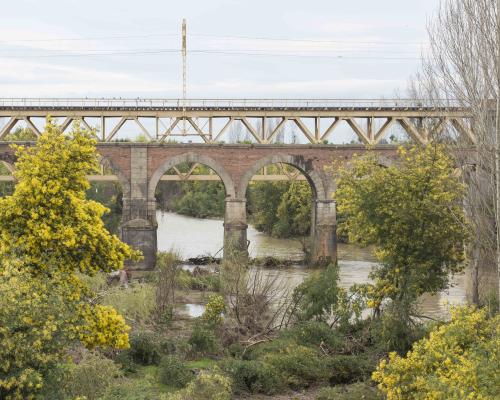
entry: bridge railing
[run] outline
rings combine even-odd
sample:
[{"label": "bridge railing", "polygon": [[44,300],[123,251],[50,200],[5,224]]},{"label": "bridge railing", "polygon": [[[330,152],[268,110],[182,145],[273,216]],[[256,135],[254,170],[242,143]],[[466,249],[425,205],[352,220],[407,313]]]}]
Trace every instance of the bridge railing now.
[{"label": "bridge railing", "polygon": [[458,101],[443,100],[439,101],[407,99],[185,99],[171,99],[121,98],[0,98],[0,107],[23,107],[27,108],[34,107],[61,108],[71,107],[94,108],[148,108],[152,107],[159,108],[189,107],[246,108],[332,108],[379,108],[432,107],[438,104],[442,107],[459,107]]}]

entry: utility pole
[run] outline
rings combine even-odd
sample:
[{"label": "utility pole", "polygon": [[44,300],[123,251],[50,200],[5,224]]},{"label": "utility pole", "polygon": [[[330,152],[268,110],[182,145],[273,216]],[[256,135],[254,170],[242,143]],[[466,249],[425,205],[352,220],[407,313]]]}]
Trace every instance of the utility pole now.
[{"label": "utility pole", "polygon": [[183,19],[182,24],[182,71],[183,87],[182,96],[183,118],[183,131],[184,136],[187,132],[186,119],[186,108],[187,86],[187,82],[186,84],[187,76],[186,68],[187,60],[187,44],[186,31],[187,33],[186,24],[186,19]]}]

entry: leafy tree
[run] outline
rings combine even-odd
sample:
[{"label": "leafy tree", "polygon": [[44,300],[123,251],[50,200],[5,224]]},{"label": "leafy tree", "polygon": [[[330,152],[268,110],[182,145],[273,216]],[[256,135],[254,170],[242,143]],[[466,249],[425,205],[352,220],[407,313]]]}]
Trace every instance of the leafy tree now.
[{"label": "leafy tree", "polygon": [[248,207],[252,222],[256,229],[271,235],[274,225],[278,222],[277,212],[281,199],[288,187],[287,182],[280,182],[261,181],[257,182],[251,183],[248,189],[249,203]]},{"label": "leafy tree", "polygon": [[277,215],[278,219],[273,228],[273,234],[278,237],[301,236],[305,236],[310,232],[311,222],[311,214],[312,192],[310,186],[307,182],[294,181],[289,184],[287,191],[282,196],[277,211]]},{"label": "leafy tree", "polygon": [[451,321],[433,330],[428,337],[416,343],[411,351],[403,358],[392,352],[388,360],[382,361],[372,378],[379,383],[379,387],[387,396],[388,400],[434,399],[438,400],[459,399],[476,399],[491,400],[500,398],[500,334],[500,315],[489,318],[485,309],[479,310],[469,307],[453,308]]},{"label": "leafy tree", "polygon": [[199,218],[220,217],[224,215],[225,201],[225,192],[224,185],[220,182],[198,181],[192,182],[182,182],[181,187],[182,195],[172,203],[172,209],[180,214],[188,215]]},{"label": "leafy tree", "polygon": [[305,236],[309,233],[311,224],[311,215],[312,193],[311,189],[308,183],[299,181],[287,182],[276,182],[264,181],[254,183],[248,188],[249,202],[249,210],[252,221],[257,230],[279,237]]},{"label": "leafy tree", "polygon": [[43,389],[43,382],[47,374],[67,350],[71,343],[80,342],[90,349],[96,346],[105,347],[124,348],[128,346],[128,327],[123,319],[112,307],[97,305],[90,301],[91,293],[77,274],[92,275],[100,271],[108,272],[122,268],[125,259],[139,257],[138,253],[105,230],[101,217],[106,210],[102,205],[85,199],[85,191],[90,187],[85,175],[97,171],[98,161],[92,134],[75,127],[70,137],[66,136],[49,119],[45,131],[34,146],[29,148],[17,147],[16,177],[18,181],[12,196],[0,199],[0,293],[1,305],[0,352],[0,397],[8,399],[32,398]]},{"label": "leafy tree", "polygon": [[306,321],[313,320],[331,323],[333,325],[337,323],[346,325],[353,316],[360,317],[361,305],[358,301],[352,301],[346,290],[338,286],[339,272],[339,267],[335,264],[330,264],[325,270],[313,272],[307,279],[294,289],[293,296],[293,300],[296,305],[295,311],[299,320]]},{"label": "leafy tree", "polygon": [[371,274],[376,283],[363,286],[361,290],[368,298],[368,305],[378,310],[384,299],[390,299],[400,320],[408,321],[417,297],[426,292],[435,293],[447,287],[449,274],[460,272],[463,267],[464,256],[463,245],[466,238],[466,225],[463,209],[464,187],[454,170],[453,162],[440,145],[430,145],[425,147],[400,148],[398,164],[387,168],[380,166],[374,155],[354,159],[351,166],[340,170],[336,198],[339,211],[345,215],[345,220],[340,228],[348,232],[350,240],[366,244],[374,244],[376,248],[375,254],[382,264]]},{"label": "leafy tree", "polygon": [[18,127],[15,131],[10,133],[5,136],[4,136],[3,140],[8,141],[36,141],[37,137],[35,133],[29,128],[24,128]]}]

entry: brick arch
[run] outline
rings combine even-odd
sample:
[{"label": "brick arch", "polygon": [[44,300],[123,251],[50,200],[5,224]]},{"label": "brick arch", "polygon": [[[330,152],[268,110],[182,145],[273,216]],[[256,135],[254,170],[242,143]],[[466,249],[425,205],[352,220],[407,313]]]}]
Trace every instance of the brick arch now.
[{"label": "brick arch", "polygon": [[121,170],[114,165],[110,158],[106,156],[99,155],[99,162],[101,166],[111,169],[116,176],[117,176],[121,186],[123,194],[123,198],[130,198],[130,183],[128,178],[123,174]]},{"label": "brick arch", "polygon": [[275,154],[260,159],[246,170],[239,183],[237,193],[240,198],[245,198],[246,194],[246,191],[252,177],[261,169],[268,165],[279,163],[284,163],[292,166],[298,169],[306,178],[312,188],[314,199],[329,199],[326,187],[319,172],[313,169],[309,161],[304,160],[303,157],[285,154]]},{"label": "brick arch", "polygon": [[175,166],[185,162],[202,164],[211,168],[221,179],[225,188],[226,196],[234,198],[235,196],[235,186],[232,178],[231,177],[222,165],[213,159],[205,155],[192,152],[181,154],[167,159],[158,167],[149,180],[148,189],[148,199],[155,199],[155,190],[163,174]]}]

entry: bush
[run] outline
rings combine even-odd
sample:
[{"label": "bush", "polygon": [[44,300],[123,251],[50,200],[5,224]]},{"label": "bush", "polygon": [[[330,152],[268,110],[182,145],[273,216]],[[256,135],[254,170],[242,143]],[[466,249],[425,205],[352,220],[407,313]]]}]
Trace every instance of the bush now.
[{"label": "bush", "polygon": [[114,381],[122,376],[120,368],[111,360],[98,353],[91,352],[87,352],[79,363],[75,365],[71,368],[66,385],[68,394],[71,399],[79,396],[84,397],[89,400],[97,400]]},{"label": "bush", "polygon": [[142,379],[138,380],[137,379],[131,380],[122,379],[116,382],[112,385],[108,387],[99,400],[158,400],[159,396],[157,391],[149,380]]},{"label": "bush", "polygon": [[472,307],[457,307],[452,310],[451,321],[433,330],[428,337],[414,344],[413,349],[403,358],[392,352],[388,360],[383,360],[372,376],[373,380],[379,383],[379,387],[390,399],[417,399],[430,398],[438,400],[445,399],[500,399],[500,345],[500,314],[489,318],[485,309],[477,310]]},{"label": "bush", "polygon": [[173,394],[167,396],[166,400],[231,400],[231,382],[229,378],[217,373],[208,374],[202,371],[199,376],[194,380],[184,389]]},{"label": "bush", "polygon": [[156,364],[160,361],[161,355],[160,338],[156,333],[149,331],[139,331],[131,334],[129,339],[130,343],[130,349],[126,350],[126,351],[134,362],[143,365],[149,365]]},{"label": "bush", "polygon": [[129,350],[124,350],[126,351],[121,351],[117,353],[117,354],[114,358],[115,363],[118,364],[125,373],[133,373],[137,372],[138,366]]},{"label": "bush", "polygon": [[375,358],[365,354],[360,355],[336,355],[328,359],[326,362],[327,367],[329,371],[329,381],[331,385],[352,383],[367,380],[376,367],[376,362]]},{"label": "bush", "polygon": [[205,275],[201,275],[195,276],[192,272],[184,270],[179,270],[176,279],[176,286],[180,289],[187,289],[205,291],[210,291],[219,292],[221,288],[221,284],[220,277],[218,273],[210,273]]},{"label": "bush", "polygon": [[269,341],[261,343],[257,345],[251,347],[246,353],[244,359],[254,360],[259,359],[270,353],[276,353],[285,351],[289,346],[295,346],[296,344],[294,341],[288,338],[280,338]]},{"label": "bush", "polygon": [[112,306],[122,315],[127,319],[137,324],[145,323],[148,322],[155,307],[155,291],[151,284],[143,283],[135,283],[126,288],[117,286],[110,289],[105,295],[102,300],[103,304]]},{"label": "bush", "polygon": [[204,355],[214,353],[217,351],[218,345],[215,335],[213,331],[204,327],[197,323],[194,328],[188,341],[188,343],[191,347],[192,353]]},{"label": "bush", "polygon": [[358,383],[350,385],[327,388],[322,388],[318,393],[315,400],[382,400],[383,398],[382,394],[373,386],[368,383]]},{"label": "bush", "polygon": [[181,361],[178,357],[174,356],[167,356],[163,357],[159,365],[158,372],[158,377],[160,382],[166,385],[175,387],[176,388],[182,388],[186,386],[193,378],[193,374],[183,361]]},{"label": "bush", "polygon": [[203,322],[208,325],[213,327],[217,326],[221,324],[223,319],[222,315],[225,310],[225,305],[224,298],[219,295],[211,295],[208,300],[202,318]]},{"label": "bush", "polygon": [[267,363],[279,374],[286,385],[295,390],[308,387],[312,384],[325,381],[328,377],[328,370],[326,367],[325,358],[320,356],[315,350],[304,346],[296,345],[290,345],[278,353],[271,353],[264,356],[262,360]]},{"label": "bush", "polygon": [[280,378],[273,368],[271,368],[268,364],[258,361],[249,361],[230,359],[222,363],[222,369],[232,377],[233,386],[233,390],[238,393],[244,392],[257,393],[261,393],[271,395],[279,392],[283,387]]},{"label": "bush", "polygon": [[325,345],[332,350],[339,350],[343,347],[345,340],[339,333],[331,328],[327,323],[319,321],[305,321],[282,333],[282,337],[287,338],[291,338],[299,344],[307,346],[318,346],[321,344]]}]

